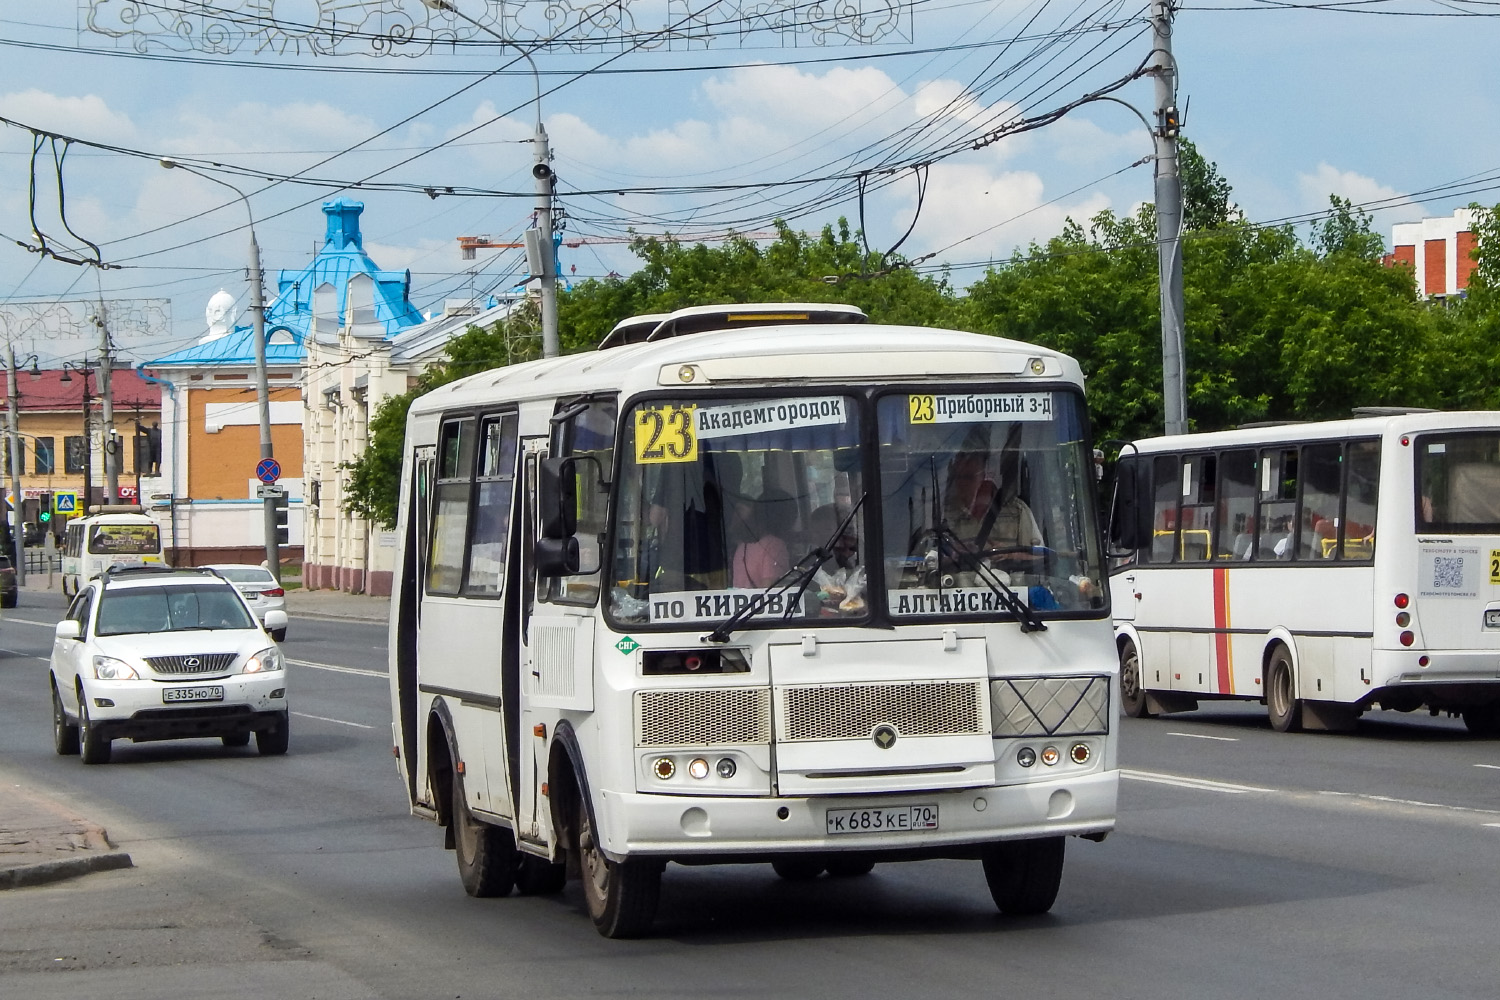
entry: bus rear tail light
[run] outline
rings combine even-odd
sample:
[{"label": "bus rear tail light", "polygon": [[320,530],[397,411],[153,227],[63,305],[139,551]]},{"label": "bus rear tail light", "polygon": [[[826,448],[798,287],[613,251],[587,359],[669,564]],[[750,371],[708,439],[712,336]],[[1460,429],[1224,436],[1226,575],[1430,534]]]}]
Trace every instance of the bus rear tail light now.
[{"label": "bus rear tail light", "polygon": [[1403,611],[1396,614],[1395,622],[1398,626],[1404,628],[1410,623],[1411,615],[1407,612]]},{"label": "bus rear tail light", "polygon": [[1400,633],[1399,640],[1403,646],[1409,647],[1413,645],[1415,637],[1412,631],[1404,631]]},{"label": "bus rear tail light", "polygon": [[1404,593],[1398,593],[1394,599],[1395,606],[1399,609],[1404,609],[1408,607],[1410,603],[1410,599],[1408,595]]}]

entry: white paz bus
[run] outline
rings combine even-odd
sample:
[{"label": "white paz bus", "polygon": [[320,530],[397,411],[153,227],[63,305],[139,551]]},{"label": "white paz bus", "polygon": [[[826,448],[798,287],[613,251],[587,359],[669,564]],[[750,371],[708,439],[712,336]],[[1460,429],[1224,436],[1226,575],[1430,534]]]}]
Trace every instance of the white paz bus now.
[{"label": "white paz bus", "polygon": [[570,868],[581,875],[588,914],[606,937],[639,935],[650,928],[665,864],[769,862],[783,878],[864,875],[878,862],[940,858],[979,859],[996,905],[1009,914],[1047,911],[1059,887],[1067,835],[1100,840],[1114,827],[1118,782],[1114,726],[1116,674],[1080,369],[1072,359],[1021,343],[951,331],[873,326],[849,306],[787,305],[698,308],[621,323],[596,352],[485,371],[417,399],[408,416],[390,646],[395,749],[413,810],[445,826],[467,892],[479,896],[560,891]]},{"label": "white paz bus", "polygon": [[1263,700],[1274,729],[1348,730],[1369,709],[1459,713],[1474,735],[1500,736],[1500,412],[1394,412],[1353,419],[1155,438],[1125,448],[1119,462],[1110,538],[1130,557],[1116,560],[1111,575],[1124,711],[1134,716],[1192,709],[1205,699]]},{"label": "white paz bus", "polygon": [[65,595],[77,594],[83,586],[113,565],[164,564],[159,527],[141,506],[128,504],[90,505],[87,517],[70,520],[65,529],[62,556],[62,588]]}]

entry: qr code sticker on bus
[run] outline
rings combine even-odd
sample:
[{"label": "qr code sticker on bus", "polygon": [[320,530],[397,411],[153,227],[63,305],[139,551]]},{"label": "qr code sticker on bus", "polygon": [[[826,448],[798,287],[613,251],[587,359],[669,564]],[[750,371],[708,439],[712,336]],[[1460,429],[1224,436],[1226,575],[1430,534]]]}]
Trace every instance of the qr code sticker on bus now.
[{"label": "qr code sticker on bus", "polygon": [[1444,557],[1439,556],[1433,558],[1433,589],[1461,589],[1464,585],[1464,559],[1460,557]]}]

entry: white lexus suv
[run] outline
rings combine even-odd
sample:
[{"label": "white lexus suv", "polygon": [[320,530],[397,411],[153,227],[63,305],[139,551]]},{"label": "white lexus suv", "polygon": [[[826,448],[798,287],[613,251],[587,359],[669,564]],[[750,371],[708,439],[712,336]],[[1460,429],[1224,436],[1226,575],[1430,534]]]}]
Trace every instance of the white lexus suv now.
[{"label": "white lexus suv", "polygon": [[284,611],[268,611],[260,624],[235,586],[211,570],[173,570],[157,566],[114,567],[85,586],[75,597],[64,620],[57,624],[50,671],[54,742],[58,755],[80,754],[85,765],[109,762],[113,739],[129,738],[136,742],[216,736],[227,746],[246,746],[253,732],[261,755],[285,754],[289,739],[285,660],[268,633],[287,627]]}]

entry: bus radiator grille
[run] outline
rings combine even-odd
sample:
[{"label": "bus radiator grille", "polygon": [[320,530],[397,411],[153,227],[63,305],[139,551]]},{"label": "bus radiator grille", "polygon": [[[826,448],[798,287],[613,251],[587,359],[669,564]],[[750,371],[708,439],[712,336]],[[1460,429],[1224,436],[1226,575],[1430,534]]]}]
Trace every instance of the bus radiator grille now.
[{"label": "bus radiator grille", "polygon": [[764,744],[770,741],[770,696],[767,687],[751,688],[703,688],[687,690],[658,690],[637,692],[636,742],[639,747],[665,747],[720,746],[742,744]]},{"label": "bus radiator grille", "polygon": [[982,734],[985,730],[982,682],[953,681],[943,682],[883,683],[830,686],[791,687],[779,689],[779,739],[790,742],[868,739],[877,727],[888,724],[903,736],[942,736]]},{"label": "bus radiator grille", "polygon": [[1109,678],[1104,676],[1017,678],[991,681],[991,694],[995,737],[1073,736],[1103,734],[1109,732]]}]

